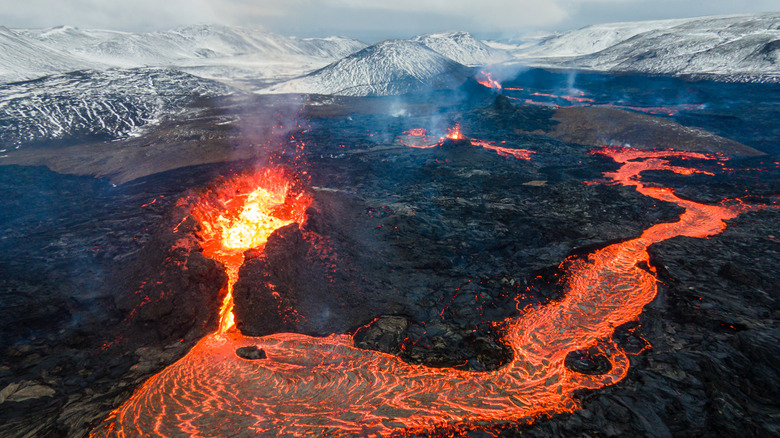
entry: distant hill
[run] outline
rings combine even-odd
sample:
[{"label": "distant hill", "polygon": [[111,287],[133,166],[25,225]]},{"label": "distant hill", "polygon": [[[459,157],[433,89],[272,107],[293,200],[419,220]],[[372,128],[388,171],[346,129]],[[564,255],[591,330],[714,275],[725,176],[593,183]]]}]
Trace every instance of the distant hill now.
[{"label": "distant hill", "polygon": [[268,91],[278,93],[287,92],[362,96],[402,94],[422,89],[437,88],[453,88],[463,83],[468,75],[466,67],[418,42],[406,40],[385,40],[364,49],[305,76],[271,87]]},{"label": "distant hill", "polygon": [[[684,19],[622,23],[599,24],[542,39],[539,43],[528,47],[517,47],[513,52],[516,60],[528,65],[540,67],[573,68],[601,71],[675,75],[714,75],[722,79],[758,82],[780,82],[780,13],[704,17]],[[492,44],[497,47],[508,48],[507,44]]]}]

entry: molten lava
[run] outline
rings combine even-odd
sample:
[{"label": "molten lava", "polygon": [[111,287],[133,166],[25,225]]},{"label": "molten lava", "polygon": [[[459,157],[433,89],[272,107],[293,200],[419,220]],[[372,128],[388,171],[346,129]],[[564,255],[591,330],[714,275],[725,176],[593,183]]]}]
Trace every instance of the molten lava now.
[{"label": "molten lava", "polygon": [[461,140],[465,138],[462,133],[461,133],[459,124],[456,124],[453,128],[449,129],[446,138],[452,140]]},{"label": "molten lava", "polygon": [[[726,221],[749,209],[743,205],[706,205],[677,197],[671,189],[644,185],[639,178],[643,171],[660,170],[690,175],[695,169],[670,164],[667,158],[716,159],[711,156],[686,152],[604,148],[594,152],[614,159],[621,167],[603,176],[657,200],[673,203],[686,209],[678,221],[653,225],[636,238],[607,246],[582,258],[567,260],[560,265],[566,275],[565,297],[505,321],[505,341],[513,350],[513,361],[496,371],[474,372],[407,364],[394,355],[358,349],[349,334],[319,338],[287,333],[255,338],[245,337],[234,331],[204,338],[185,357],[147,381],[94,432],[94,436],[147,436],[151,437],[218,436],[246,437],[265,436],[372,436],[486,426],[488,422],[531,422],[537,417],[576,410],[577,403],[573,396],[577,390],[602,388],[624,379],[630,364],[625,352],[610,339],[616,327],[636,319],[658,292],[653,268],[649,270],[648,246],[677,236],[706,237],[723,232]],[[251,190],[234,203],[231,198],[222,199],[226,209],[210,212],[212,229],[203,235],[221,236],[204,244],[219,248],[209,254],[234,254],[224,247],[222,237],[246,216]],[[567,353],[597,348],[610,361],[611,369],[603,375],[580,374],[565,367]],[[273,196],[258,195],[264,205],[275,206],[296,192],[276,187],[262,186]],[[267,360],[244,360],[235,354],[236,347],[258,346],[266,352]],[[285,222],[293,217],[265,213]],[[240,245],[263,241],[246,239]]]},{"label": "molten lava", "polygon": [[496,89],[500,92],[502,88],[501,84],[497,80],[493,79],[491,73],[485,71],[481,71],[479,76],[476,77],[477,82],[482,85],[488,88]]},{"label": "molten lava", "polygon": [[244,260],[244,251],[251,249],[262,249],[271,233],[276,229],[295,222],[302,222],[305,210],[311,200],[295,185],[289,171],[283,168],[271,168],[257,173],[240,176],[227,181],[217,190],[204,193],[192,210],[193,216],[200,222],[203,253],[208,257],[221,262],[225,267],[228,277],[227,291],[220,312],[219,332],[224,333],[234,325],[232,293],[234,285],[238,278],[238,271]]},{"label": "molten lava", "polygon": [[[444,137],[440,137],[436,143],[430,143],[431,138],[427,135],[427,131],[421,128],[417,128],[402,132],[406,135],[406,139],[400,138],[398,141],[406,146],[419,149],[427,149],[441,146],[445,140],[463,140],[468,138],[462,134],[459,123],[452,128],[448,129],[448,134]],[[516,148],[511,148],[500,146],[496,146],[493,142],[489,141],[474,139],[468,139],[473,146],[481,147],[485,149],[495,151],[498,155],[506,157],[512,157],[523,160],[530,160],[531,156],[534,152],[529,150]]]},{"label": "molten lava", "polygon": [[406,139],[399,139],[400,143],[412,148],[425,149],[436,147],[438,143],[430,143],[434,139],[427,135],[427,130],[423,128],[416,128],[402,132],[406,135]]}]

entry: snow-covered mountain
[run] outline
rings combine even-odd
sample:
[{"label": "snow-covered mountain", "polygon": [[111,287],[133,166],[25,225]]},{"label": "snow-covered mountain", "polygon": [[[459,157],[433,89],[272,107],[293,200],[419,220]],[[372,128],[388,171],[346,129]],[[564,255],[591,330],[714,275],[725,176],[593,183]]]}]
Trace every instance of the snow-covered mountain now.
[{"label": "snow-covered mountain", "polygon": [[66,26],[42,30],[20,30],[19,34],[72,55],[115,66],[133,66],[170,64],[187,59],[220,58],[247,55],[262,55],[270,57],[289,55],[297,55],[326,58],[340,58],[366,46],[358,41],[341,37],[299,39],[253,29],[212,25],[193,25],[162,32],[137,33],[97,30],[83,30]]},{"label": "snow-covered mountain", "polygon": [[510,55],[503,50],[490,47],[467,32],[448,32],[444,33],[426,34],[412,38],[412,40],[421,43],[442,55],[466,66],[482,66],[501,62],[510,59]]},{"label": "snow-covered mountain", "polygon": [[431,49],[419,42],[407,40],[384,40],[307,75],[274,86],[265,91],[273,93],[301,93],[347,95],[361,96],[402,94],[424,89],[451,88],[463,82],[467,74],[467,67]]},{"label": "snow-covered mountain", "polygon": [[50,48],[4,27],[0,26],[0,81],[4,82],[34,78],[40,77],[55,72],[64,72],[93,67],[89,63],[75,58],[58,50]]},{"label": "snow-covered mountain", "polygon": [[48,29],[22,30],[0,29],[0,81],[7,82],[15,80],[33,79],[48,74],[61,73],[88,68],[94,69],[115,67],[130,68],[153,66],[175,68],[221,79],[234,79],[232,73],[251,71],[247,76],[255,77],[295,75],[318,68],[366,46],[357,40],[339,37],[321,38],[294,38],[247,28],[205,25],[183,27],[163,32],[135,33],[101,30],[84,30],[66,26]]},{"label": "snow-covered mountain", "polygon": [[50,76],[30,81],[13,83],[0,87],[0,157],[10,149],[26,146],[30,143],[67,140],[109,140],[137,134],[145,127],[152,125],[166,117],[173,117],[196,99],[208,96],[229,94],[230,89],[221,83],[196,77],[176,70],[155,68],[113,69],[102,71],[82,71]]},{"label": "snow-covered mountain", "polygon": [[528,47],[516,54],[526,58],[550,58],[573,57],[592,54],[608,48],[643,33],[661,29],[667,29],[690,21],[686,19],[678,19],[674,20],[661,20],[638,22],[631,22],[609,23],[593,25],[561,34],[551,35],[542,39],[534,45]]},{"label": "snow-covered mountain", "polygon": [[780,13],[704,17],[688,19],[606,24],[590,26],[542,40],[539,44],[514,51],[516,59],[529,65],[543,67],[576,68],[603,71],[680,75],[716,75],[726,79],[745,80],[780,80]]}]

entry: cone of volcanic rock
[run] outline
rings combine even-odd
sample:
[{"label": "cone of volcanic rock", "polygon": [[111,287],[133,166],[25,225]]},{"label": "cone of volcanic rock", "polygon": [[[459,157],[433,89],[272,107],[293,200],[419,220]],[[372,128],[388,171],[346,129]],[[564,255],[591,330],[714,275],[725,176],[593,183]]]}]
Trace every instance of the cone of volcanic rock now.
[{"label": "cone of volcanic rock", "polygon": [[161,345],[185,339],[191,342],[216,329],[218,311],[222,297],[221,293],[228,279],[221,265],[202,254],[195,232],[199,224],[183,207],[178,207],[174,213],[166,219],[136,260],[132,263],[118,277],[115,283],[124,285],[124,292],[118,295],[116,302],[118,310],[126,316],[123,336],[127,340],[145,345]]},{"label": "cone of volcanic rock", "polygon": [[481,148],[475,147],[468,138],[461,138],[457,139],[445,138],[441,143],[440,147],[436,148],[435,155],[443,159],[454,164],[472,167],[478,165],[476,164],[483,156]]},{"label": "cone of volcanic rock", "polygon": [[239,271],[239,278],[234,287],[234,312],[237,328],[246,335],[258,336],[282,332],[293,332],[315,335],[349,332],[373,319],[377,314],[390,313],[396,310],[388,297],[397,295],[378,282],[379,273],[383,272],[381,251],[368,246],[376,241],[370,239],[375,227],[372,219],[364,214],[365,205],[328,199],[329,211],[325,214],[314,208],[307,209],[307,218],[302,225],[294,223],[276,230],[269,238],[264,250],[245,253],[246,261]]},{"label": "cone of volcanic rock", "polygon": [[447,138],[443,140],[443,141],[441,146],[442,150],[456,152],[460,152],[469,151],[473,146],[470,140],[466,138],[458,139],[453,139]]}]

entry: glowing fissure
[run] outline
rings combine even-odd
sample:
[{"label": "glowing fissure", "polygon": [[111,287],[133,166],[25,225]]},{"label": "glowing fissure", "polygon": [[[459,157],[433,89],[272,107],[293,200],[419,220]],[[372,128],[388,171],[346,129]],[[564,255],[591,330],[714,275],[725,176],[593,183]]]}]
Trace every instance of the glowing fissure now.
[{"label": "glowing fissure", "polygon": [[[714,159],[700,154],[672,151],[651,151],[605,148],[595,152],[612,158],[622,166],[616,171],[605,174],[612,182],[635,188],[644,195],[686,208],[677,222],[656,224],[634,239],[611,245],[580,258],[567,260],[560,265],[566,272],[565,298],[547,305],[524,310],[520,316],[504,321],[505,338],[515,356],[508,365],[492,372],[472,372],[407,364],[393,355],[354,348],[349,334],[319,338],[287,333],[255,338],[245,337],[234,331],[205,337],[187,356],[150,379],[96,430],[94,436],[235,436],[370,436],[476,426],[488,422],[532,421],[538,416],[572,411],[578,407],[573,395],[575,390],[600,388],[624,379],[629,365],[627,354],[610,340],[616,326],[635,320],[657,293],[656,279],[647,252],[649,245],[679,236],[705,238],[723,232],[726,221],[749,209],[743,205],[705,205],[677,197],[671,189],[644,185],[638,178],[643,170],[665,170],[688,175],[696,170],[669,164],[667,157]],[[584,375],[563,366],[567,353],[596,347],[611,361],[612,369],[604,375]],[[252,344],[264,349],[269,358],[255,361],[240,359],[234,349]]]},{"label": "glowing fissure", "polygon": [[[548,93],[534,92],[529,92],[530,96],[540,97],[569,102],[569,104],[563,106],[584,107],[589,106],[622,109],[646,113],[648,114],[674,116],[678,114],[682,111],[702,110],[705,106],[701,104],[681,104],[670,107],[659,106],[649,107],[643,107],[612,104],[599,104],[593,99],[585,97],[585,91],[576,90],[569,93],[577,95],[560,95]],[[504,87],[497,81],[492,78],[491,73],[482,70],[476,78],[477,82],[485,87],[497,90],[499,93],[503,90],[515,92],[520,91],[525,91],[525,88],[511,87]],[[555,108],[559,108],[562,106],[554,102],[545,102],[533,100],[532,98],[522,98],[511,96],[504,96],[510,99],[522,101],[528,104],[540,106],[546,106]]]}]

